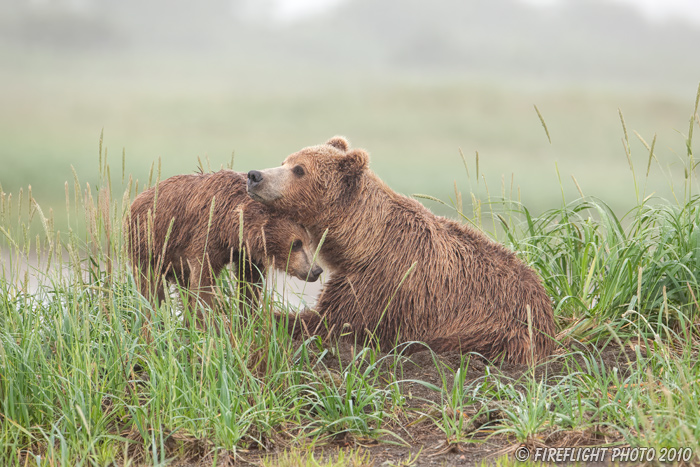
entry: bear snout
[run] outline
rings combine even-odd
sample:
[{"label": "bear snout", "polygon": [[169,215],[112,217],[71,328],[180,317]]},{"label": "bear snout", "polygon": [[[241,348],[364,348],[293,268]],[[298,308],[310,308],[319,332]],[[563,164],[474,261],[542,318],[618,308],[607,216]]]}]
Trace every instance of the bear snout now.
[{"label": "bear snout", "polygon": [[319,277],[323,271],[323,270],[320,266],[316,265],[311,269],[311,270],[308,277],[307,282],[315,282]]},{"label": "bear snout", "polygon": [[248,186],[253,187],[258,184],[262,181],[263,177],[261,172],[256,170],[252,170],[248,172]]},{"label": "bear snout", "polygon": [[247,192],[256,201],[269,205],[280,198],[284,192],[288,181],[287,176],[289,171],[283,167],[261,170],[252,170],[247,173]]}]

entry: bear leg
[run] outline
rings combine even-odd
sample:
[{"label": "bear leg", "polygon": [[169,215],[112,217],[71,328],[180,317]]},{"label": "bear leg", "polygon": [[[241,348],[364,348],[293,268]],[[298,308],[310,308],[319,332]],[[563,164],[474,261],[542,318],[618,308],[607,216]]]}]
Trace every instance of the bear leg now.
[{"label": "bear leg", "polygon": [[314,311],[310,310],[305,310],[293,315],[279,314],[275,314],[277,320],[286,322],[288,331],[290,336],[296,339],[299,339],[316,335],[324,335],[326,330],[323,322],[321,316]]},{"label": "bear leg", "polygon": [[264,266],[258,263],[246,260],[244,265],[242,265],[237,276],[240,285],[244,290],[244,298],[245,302],[241,303],[239,307],[244,314],[255,307],[257,308],[260,304],[262,291]]},{"label": "bear leg", "polygon": [[504,361],[517,364],[528,364],[538,359],[537,353],[532,353],[529,337],[516,335],[510,336],[469,335],[461,334],[434,338],[425,341],[425,345],[419,344],[410,344],[404,352],[410,354],[428,350],[438,353],[454,351],[465,353],[473,352],[494,363],[500,364]]},{"label": "bear leg", "polygon": [[165,298],[167,283],[164,277],[159,277],[151,268],[146,272],[136,265],[133,272],[135,281],[141,295],[154,305],[160,306],[164,302]]},{"label": "bear leg", "polygon": [[200,299],[205,307],[212,309],[216,298],[214,287],[214,280],[212,272],[206,263],[204,265],[200,264],[190,264],[191,270],[188,283],[188,291],[187,304],[189,309],[193,314],[196,309],[196,326],[203,328],[206,322],[204,313],[205,309],[199,305]]}]

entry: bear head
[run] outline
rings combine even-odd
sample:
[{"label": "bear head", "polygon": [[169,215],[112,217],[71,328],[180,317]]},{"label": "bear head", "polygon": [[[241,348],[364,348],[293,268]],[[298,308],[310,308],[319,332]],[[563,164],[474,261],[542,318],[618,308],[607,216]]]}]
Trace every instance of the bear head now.
[{"label": "bear head", "polygon": [[348,141],[344,137],[335,136],[322,145],[308,147],[288,156],[280,167],[261,170],[253,170],[248,173],[247,191],[252,198],[267,205],[306,226],[313,225],[329,210],[343,209],[352,203],[359,193],[362,178],[368,170],[369,156],[367,152],[361,149],[350,149]]},{"label": "bear head", "polygon": [[271,266],[283,271],[292,276],[304,281],[313,282],[318,279],[323,270],[315,261],[315,253],[316,247],[307,230],[299,224],[278,214],[271,214],[265,226],[261,229],[260,236],[254,240],[262,242],[260,250],[264,251],[266,257],[262,262],[267,266]]}]

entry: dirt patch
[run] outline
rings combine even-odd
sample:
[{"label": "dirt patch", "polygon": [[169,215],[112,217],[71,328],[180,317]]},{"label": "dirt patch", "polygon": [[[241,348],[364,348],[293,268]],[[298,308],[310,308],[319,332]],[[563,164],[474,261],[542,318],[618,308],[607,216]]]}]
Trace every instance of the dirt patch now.
[{"label": "dirt patch", "polygon": [[[455,414],[465,418],[463,439],[455,443],[434,421],[442,415],[441,408],[450,406],[444,395],[452,391],[457,370],[464,373],[462,383],[466,386],[485,380],[486,375],[517,387],[524,377],[532,378],[531,369],[526,365],[505,364],[499,367],[476,357],[466,357],[456,352],[438,356],[427,352],[421,352],[398,360],[392,357],[385,358],[385,366],[395,366],[398,362],[399,368],[386,368],[399,378],[406,405],[398,422],[391,423],[383,427],[400,437],[407,445],[397,444],[397,438],[387,435],[374,439],[365,439],[349,436],[342,436],[327,440],[312,450],[316,459],[332,457],[341,449],[351,448],[369,452],[370,465],[477,465],[483,461],[492,461],[504,454],[512,454],[520,445],[513,436],[493,435],[493,429],[480,429],[499,417],[498,407],[465,407],[463,413]],[[609,346],[602,350],[592,348],[573,355],[574,349],[562,349],[559,354],[568,353],[566,359],[556,355],[550,360],[537,366],[534,372],[536,380],[544,379],[549,382],[578,371],[586,372],[588,362],[594,360],[604,372],[616,371],[622,378],[628,373],[629,364],[636,361],[636,354],[631,347],[624,348]],[[585,431],[558,431],[544,434],[533,446],[563,447],[586,446],[608,443],[615,440],[607,437],[603,430],[592,429]],[[330,371],[342,371],[349,362],[353,362],[358,349],[347,343],[339,343],[336,354],[327,356],[322,360]],[[251,464],[258,464],[264,459],[275,458],[287,449],[301,448],[281,441],[271,450],[242,453],[238,460]]]}]

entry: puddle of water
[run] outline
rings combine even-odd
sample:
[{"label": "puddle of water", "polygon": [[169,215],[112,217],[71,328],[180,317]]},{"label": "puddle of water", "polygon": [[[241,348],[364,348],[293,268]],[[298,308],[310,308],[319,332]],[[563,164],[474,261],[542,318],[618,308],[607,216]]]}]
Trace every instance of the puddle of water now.
[{"label": "puddle of water", "polygon": [[[68,266],[66,261],[63,262],[63,272],[59,271],[58,265],[54,265],[47,273],[45,264],[39,265],[36,255],[31,255],[27,258],[19,258],[14,254],[11,259],[9,254],[3,251],[0,255],[0,279],[13,282],[16,286],[24,283],[26,277],[26,292],[32,294],[39,292],[41,286],[49,286],[52,280],[59,281],[67,281],[73,272]],[[268,280],[273,281],[275,291],[292,309],[300,309],[314,305],[325,280],[324,273],[317,282],[308,283],[276,271],[268,274]]]}]

